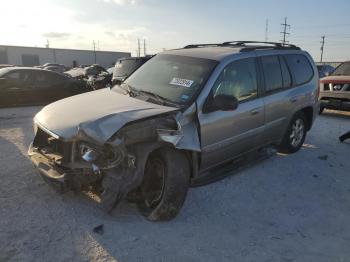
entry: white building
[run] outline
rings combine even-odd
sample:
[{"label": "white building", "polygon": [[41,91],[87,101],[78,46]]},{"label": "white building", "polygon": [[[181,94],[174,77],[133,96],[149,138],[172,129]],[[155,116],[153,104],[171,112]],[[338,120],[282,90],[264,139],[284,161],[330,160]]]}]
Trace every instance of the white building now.
[{"label": "white building", "polygon": [[0,64],[7,64],[27,66],[31,66],[42,65],[46,63],[55,63],[62,64],[69,67],[73,67],[85,64],[99,64],[106,68],[113,66],[118,59],[124,57],[130,57],[132,53],[122,52],[103,51],[83,50],[48,48],[34,47],[12,46],[0,45]]}]

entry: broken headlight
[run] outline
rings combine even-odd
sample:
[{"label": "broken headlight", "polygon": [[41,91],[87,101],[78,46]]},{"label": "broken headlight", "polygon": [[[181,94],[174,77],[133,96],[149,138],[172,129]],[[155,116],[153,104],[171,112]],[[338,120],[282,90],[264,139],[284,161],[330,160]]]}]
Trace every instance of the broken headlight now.
[{"label": "broken headlight", "polygon": [[108,169],[113,168],[119,165],[123,160],[125,156],[124,151],[120,148],[119,147],[113,148],[112,146],[106,145],[100,148],[83,143],[79,145],[80,158],[87,162],[92,163],[102,169]]}]

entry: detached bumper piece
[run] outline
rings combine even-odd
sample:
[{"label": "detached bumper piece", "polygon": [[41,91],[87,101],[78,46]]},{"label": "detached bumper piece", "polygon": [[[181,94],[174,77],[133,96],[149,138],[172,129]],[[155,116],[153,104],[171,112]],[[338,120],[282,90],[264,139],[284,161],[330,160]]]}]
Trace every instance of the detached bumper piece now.
[{"label": "detached bumper piece", "polygon": [[63,193],[71,189],[70,183],[69,182],[67,178],[67,174],[63,170],[58,167],[51,164],[49,160],[45,157],[39,153],[33,151],[32,147],[30,147],[29,152],[29,156],[32,163],[43,179],[59,193]]}]

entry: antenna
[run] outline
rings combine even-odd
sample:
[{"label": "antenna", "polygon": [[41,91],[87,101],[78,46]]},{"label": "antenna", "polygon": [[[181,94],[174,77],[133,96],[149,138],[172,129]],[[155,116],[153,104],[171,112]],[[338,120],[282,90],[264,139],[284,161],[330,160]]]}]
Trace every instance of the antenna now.
[{"label": "antenna", "polygon": [[283,46],[284,46],[289,42],[287,41],[286,40],[286,35],[287,37],[290,33],[286,31],[289,29],[290,29],[290,25],[288,24],[287,23],[287,17],[284,18],[284,23],[280,25],[284,26],[283,27],[283,32],[281,32],[279,33],[283,34],[283,40],[281,40]]}]

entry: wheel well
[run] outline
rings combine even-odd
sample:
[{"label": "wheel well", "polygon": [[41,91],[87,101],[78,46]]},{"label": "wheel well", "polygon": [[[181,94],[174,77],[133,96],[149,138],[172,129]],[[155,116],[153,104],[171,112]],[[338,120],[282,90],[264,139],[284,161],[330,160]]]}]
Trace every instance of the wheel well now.
[{"label": "wheel well", "polygon": [[313,108],[311,107],[306,107],[301,110],[304,114],[306,118],[307,122],[307,130],[310,130],[312,125],[313,115]]}]

